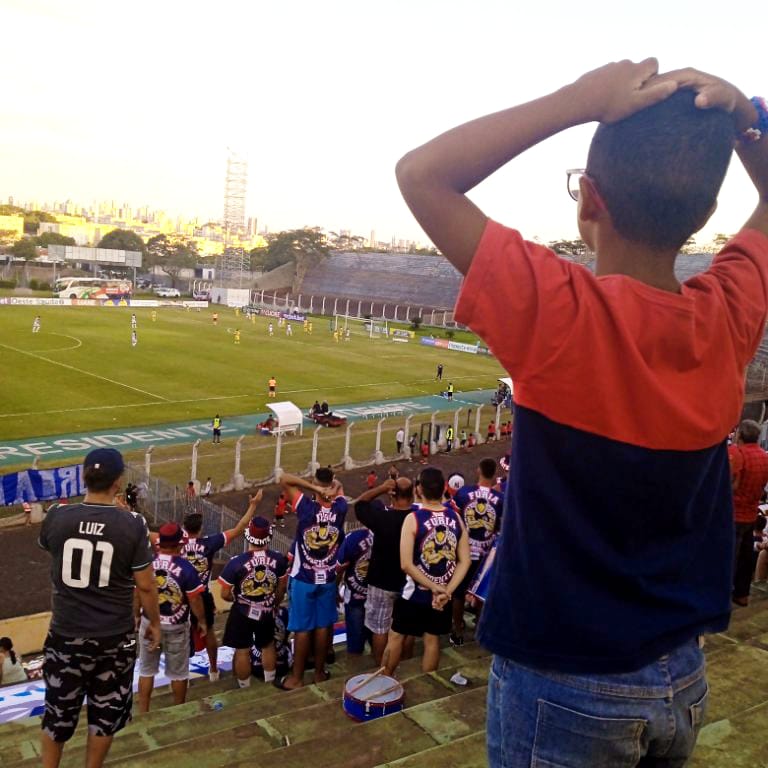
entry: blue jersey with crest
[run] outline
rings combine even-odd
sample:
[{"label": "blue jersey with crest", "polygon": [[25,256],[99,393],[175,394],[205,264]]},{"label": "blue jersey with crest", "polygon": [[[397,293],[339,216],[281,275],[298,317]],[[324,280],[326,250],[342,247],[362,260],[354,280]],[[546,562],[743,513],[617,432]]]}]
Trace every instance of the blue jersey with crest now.
[{"label": "blue jersey with crest", "polygon": [[294,559],[290,575],[294,578],[312,584],[331,584],[335,582],[336,564],[338,550],[344,538],[344,522],[347,511],[347,500],[342,496],[336,497],[329,506],[324,506],[302,493],[294,504],[297,517],[296,539],[293,549]]},{"label": "blue jersey with crest", "polygon": [[[458,556],[458,545],[462,529],[459,514],[451,506],[447,505],[440,510],[434,510],[419,508],[412,513],[416,521],[416,527],[413,557],[413,563],[427,578],[436,583],[445,586],[450,582],[456,568]],[[402,598],[420,603],[431,604],[432,592],[414,581],[411,576],[407,574]]]},{"label": "blue jersey with crest", "polygon": [[195,568],[204,587],[208,589],[210,578],[213,558],[216,553],[226,545],[228,541],[225,533],[219,533],[208,536],[192,538],[186,540],[182,549],[182,554]]},{"label": "blue jersey with crest", "polygon": [[287,563],[284,555],[272,550],[253,550],[231,558],[219,576],[219,581],[233,588],[234,603],[233,610],[238,610],[244,615],[255,620],[260,620],[274,611],[278,582],[287,572]]},{"label": "blue jersey with crest", "polygon": [[345,603],[366,601],[368,587],[368,574],[373,538],[372,532],[367,529],[361,529],[350,532],[346,537],[338,552],[338,566],[347,568],[344,573],[345,595]]},{"label": "blue jersey with crest", "polygon": [[468,533],[470,548],[470,559],[476,561],[484,559],[490,550],[499,527],[503,503],[503,496],[492,488],[478,485],[463,486],[456,494],[453,500],[460,511]]},{"label": "blue jersey with crest", "polygon": [[186,624],[189,618],[190,610],[188,596],[202,593],[204,588],[195,569],[183,556],[160,553],[154,558],[153,565],[158,591],[161,627],[165,629],[172,629]]}]

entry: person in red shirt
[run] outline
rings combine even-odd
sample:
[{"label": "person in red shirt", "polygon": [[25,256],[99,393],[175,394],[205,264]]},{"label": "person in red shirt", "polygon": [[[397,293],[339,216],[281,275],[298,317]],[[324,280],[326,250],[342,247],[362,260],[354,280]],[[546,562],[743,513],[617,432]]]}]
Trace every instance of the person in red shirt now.
[{"label": "person in red shirt", "polygon": [[370,490],[376,487],[378,483],[377,478],[376,472],[372,468],[366,477],[366,481],[367,489]]},{"label": "person in red shirt", "polygon": [[496,437],[496,425],[494,421],[490,421],[488,426],[487,435],[487,442],[495,441]]},{"label": "person in red shirt", "polygon": [[742,606],[748,605],[752,575],[754,568],[753,541],[753,528],[759,512],[758,507],[768,482],[768,454],[758,444],[760,433],[760,426],[753,420],[743,420],[740,425],[736,437],[736,444],[729,446],[729,459],[731,470],[733,492],[735,540],[734,545],[734,569],[733,602]]}]

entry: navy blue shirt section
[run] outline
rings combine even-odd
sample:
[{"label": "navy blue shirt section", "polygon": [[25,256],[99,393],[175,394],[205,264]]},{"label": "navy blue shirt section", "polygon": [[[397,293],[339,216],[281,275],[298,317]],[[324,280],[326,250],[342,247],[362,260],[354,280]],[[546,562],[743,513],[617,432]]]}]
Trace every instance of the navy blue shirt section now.
[{"label": "navy blue shirt section", "polygon": [[626,672],[638,669],[699,634],[724,630],[729,622],[733,519],[728,459],[725,443],[694,451],[651,450],[612,440],[555,423],[536,412],[517,405],[510,470],[502,528],[489,595],[480,625],[479,639],[491,651],[524,664],[563,672],[584,673]]}]

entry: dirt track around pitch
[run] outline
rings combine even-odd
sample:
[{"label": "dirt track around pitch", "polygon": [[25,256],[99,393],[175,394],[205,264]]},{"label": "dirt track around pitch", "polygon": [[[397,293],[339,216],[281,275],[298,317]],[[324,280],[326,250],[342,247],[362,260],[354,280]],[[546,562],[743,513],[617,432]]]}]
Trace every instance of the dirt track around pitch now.
[{"label": "dirt track around pitch", "polygon": [[[3,585],[0,603],[0,619],[33,614],[50,610],[51,591],[50,576],[50,557],[37,544],[40,525],[0,530],[0,548],[2,552],[2,564],[0,571]],[[432,457],[430,464],[441,467],[447,475],[454,472],[461,472],[470,483],[473,479],[478,462],[485,457],[500,458],[508,449],[508,442],[478,446],[466,452],[457,451]],[[371,467],[362,467],[354,470],[337,473],[347,496],[354,498],[366,489],[365,480]],[[221,503],[238,512],[244,511],[247,506],[248,492],[233,492],[212,497],[213,503]],[[257,513],[271,519],[279,491],[278,485],[264,486],[264,496]],[[417,461],[394,462],[401,474],[416,478],[423,465]],[[278,529],[290,536],[295,532],[295,519],[293,515],[287,515],[285,529]],[[384,481],[391,462],[375,467],[379,480]],[[214,576],[219,572],[220,568],[214,568]],[[354,513],[350,512],[350,519],[354,519]]]}]

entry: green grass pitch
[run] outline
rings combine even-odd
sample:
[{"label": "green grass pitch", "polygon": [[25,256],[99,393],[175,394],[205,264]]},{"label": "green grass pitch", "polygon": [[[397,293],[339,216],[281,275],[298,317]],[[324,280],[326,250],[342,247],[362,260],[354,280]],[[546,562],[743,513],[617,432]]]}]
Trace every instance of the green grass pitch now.
[{"label": "green grass pitch", "polygon": [[[335,404],[436,393],[437,387],[433,380],[438,361],[445,365],[444,379],[454,381],[457,391],[492,387],[503,371],[494,358],[426,347],[413,340],[408,345],[354,333],[350,342],[334,342],[327,317],[313,317],[313,335],[304,334],[301,323],[293,323],[294,336],[288,339],[273,317],[275,336],[267,336],[268,317],[257,317],[254,322],[228,308],[218,308],[219,325],[213,325],[213,307],[201,311],[159,307],[155,323],[150,308],[135,308],[138,324],[138,346],[131,347],[130,307],[59,307],[1,306],[0,311],[0,438],[9,440],[37,436],[211,418],[217,412],[224,416],[265,411],[268,378],[273,374],[278,380],[278,399],[291,400],[305,409],[317,398]],[[42,329],[37,335],[30,332],[35,314],[41,315]],[[241,329],[241,343],[235,346],[233,329]],[[456,340],[470,340],[461,333]]]}]

